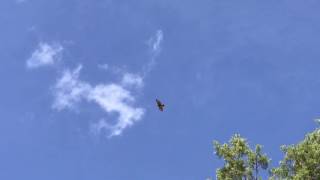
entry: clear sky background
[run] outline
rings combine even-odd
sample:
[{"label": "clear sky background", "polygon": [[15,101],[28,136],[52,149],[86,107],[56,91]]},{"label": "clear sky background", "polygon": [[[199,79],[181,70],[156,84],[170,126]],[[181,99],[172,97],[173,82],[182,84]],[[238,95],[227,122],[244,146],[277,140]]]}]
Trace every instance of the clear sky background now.
[{"label": "clear sky background", "polygon": [[[279,146],[283,144],[291,144],[302,140],[305,133],[312,131],[315,127],[313,119],[320,116],[320,50],[320,1],[283,0],[254,1],[250,0],[138,0],[0,0],[0,85],[0,179],[14,180],[200,180],[215,175],[215,169],[221,166],[222,162],[214,156],[212,140],[226,141],[236,132],[248,139],[251,145],[259,143],[264,145],[264,150],[272,159],[272,166],[277,165],[282,156]],[[161,99],[166,105],[165,112],[159,112],[155,105],[155,98]]]}]

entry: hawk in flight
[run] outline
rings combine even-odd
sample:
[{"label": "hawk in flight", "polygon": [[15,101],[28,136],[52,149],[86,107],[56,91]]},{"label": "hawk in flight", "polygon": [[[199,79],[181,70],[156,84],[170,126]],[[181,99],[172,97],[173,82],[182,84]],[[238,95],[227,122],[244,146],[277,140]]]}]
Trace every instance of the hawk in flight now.
[{"label": "hawk in flight", "polygon": [[158,107],[160,111],[163,111],[164,110],[164,106],[165,106],[160,100],[156,99],[156,102]]}]

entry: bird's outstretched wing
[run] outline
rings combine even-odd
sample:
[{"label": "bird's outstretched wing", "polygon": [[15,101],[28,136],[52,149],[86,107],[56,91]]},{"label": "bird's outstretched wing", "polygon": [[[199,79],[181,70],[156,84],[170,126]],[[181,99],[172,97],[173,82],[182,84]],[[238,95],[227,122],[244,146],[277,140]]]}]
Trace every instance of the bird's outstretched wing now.
[{"label": "bird's outstretched wing", "polygon": [[164,110],[164,106],[165,106],[160,100],[156,99],[156,102],[158,107],[160,111],[163,111]]},{"label": "bird's outstretched wing", "polygon": [[156,99],[157,104],[158,106],[162,104],[160,100]]}]

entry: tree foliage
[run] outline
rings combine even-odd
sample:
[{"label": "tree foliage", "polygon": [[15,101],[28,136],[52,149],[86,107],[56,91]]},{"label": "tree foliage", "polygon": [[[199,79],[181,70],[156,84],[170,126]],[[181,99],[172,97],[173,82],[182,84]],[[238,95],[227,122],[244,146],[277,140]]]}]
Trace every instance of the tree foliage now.
[{"label": "tree foliage", "polygon": [[254,151],[249,146],[246,139],[242,138],[239,134],[235,134],[229,141],[229,143],[221,144],[214,140],[214,146],[216,153],[218,157],[224,160],[224,166],[216,171],[216,175],[218,180],[254,180],[259,178],[259,170],[268,168],[269,160],[267,156],[262,153],[262,146],[257,144]]},{"label": "tree foliage", "polygon": [[[262,179],[259,175],[259,171],[268,169],[270,160],[266,155],[262,153],[262,145],[256,145],[254,150],[251,149],[246,139],[242,138],[238,133],[231,137],[228,143],[221,144],[214,140],[214,146],[216,154],[219,158],[224,160],[224,164],[223,167],[216,170],[216,176],[217,180],[253,180]],[[284,158],[280,162],[279,167],[271,168],[269,180],[320,180],[320,128],[318,128],[310,133],[306,134],[305,139],[296,144],[290,145],[284,145],[280,147],[284,154]],[[315,121],[320,127],[320,118]]]},{"label": "tree foliage", "polygon": [[281,148],[285,155],[284,159],[280,162],[280,166],[271,170],[272,175],[270,179],[301,180],[320,180],[320,129],[316,129],[315,131],[306,135],[304,140],[299,143],[295,145],[283,146]]}]

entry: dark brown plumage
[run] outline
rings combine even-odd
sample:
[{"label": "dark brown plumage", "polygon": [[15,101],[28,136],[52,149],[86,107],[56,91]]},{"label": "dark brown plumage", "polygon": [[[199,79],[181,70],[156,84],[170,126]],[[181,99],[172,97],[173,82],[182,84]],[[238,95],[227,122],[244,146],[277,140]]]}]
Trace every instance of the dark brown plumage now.
[{"label": "dark brown plumage", "polygon": [[156,99],[156,102],[158,107],[160,111],[163,111],[164,110],[164,106],[165,106],[160,100]]}]

